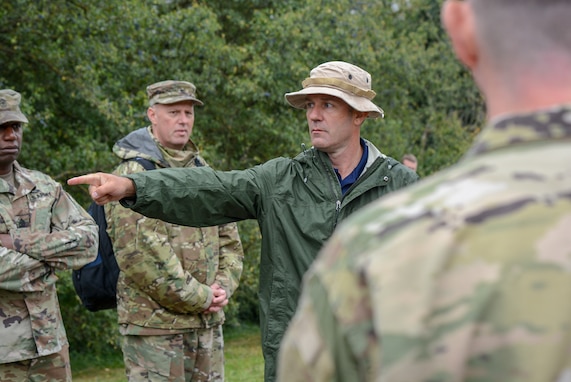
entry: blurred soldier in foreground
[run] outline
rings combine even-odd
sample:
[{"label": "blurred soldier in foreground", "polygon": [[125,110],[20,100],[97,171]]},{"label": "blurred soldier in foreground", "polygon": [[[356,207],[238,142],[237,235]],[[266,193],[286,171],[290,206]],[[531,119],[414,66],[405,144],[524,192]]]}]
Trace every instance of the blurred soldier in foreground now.
[{"label": "blurred soldier in foreground", "polygon": [[560,0],[448,0],[442,8],[442,19],[457,56],[471,71],[486,100],[489,123],[465,157],[458,164],[403,191],[390,195],[349,218],[335,233],[307,274],[299,307],[282,342],[278,373],[280,381],[422,381],[441,382],[456,381],[523,382],[571,381],[571,27],[571,2]]},{"label": "blurred soldier in foreground", "polygon": [[95,259],[97,253],[98,229],[91,217],[63,189],[61,185],[45,174],[24,168],[17,162],[22,146],[23,129],[28,120],[19,109],[21,94],[9,89],[0,90],[0,319],[0,381],[7,382],[38,381],[71,381],[71,372],[69,360],[69,347],[60,311],[56,288],[56,270],[78,269]]},{"label": "blurred soldier in foreground", "polygon": [[[122,348],[128,381],[224,381],[224,354],[223,325],[225,318],[223,308],[238,286],[242,271],[243,251],[236,223],[197,228],[182,226],[148,218],[116,203],[111,203],[105,206],[109,232],[120,271],[117,287],[118,302],[117,306],[120,331],[123,336]],[[207,166],[191,137],[195,119],[195,105],[204,105],[196,96],[196,88],[191,82],[167,80],[147,86],[149,105],[147,112],[151,125],[134,131],[114,144],[113,151],[123,161],[114,172],[120,176],[144,171],[141,159],[157,168],[196,168]]]}]

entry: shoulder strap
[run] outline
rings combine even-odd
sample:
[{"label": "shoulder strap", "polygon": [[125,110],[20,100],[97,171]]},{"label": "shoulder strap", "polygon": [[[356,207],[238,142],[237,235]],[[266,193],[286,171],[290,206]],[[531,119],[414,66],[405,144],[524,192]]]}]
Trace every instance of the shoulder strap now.
[{"label": "shoulder strap", "polygon": [[147,159],[140,157],[134,157],[126,160],[129,161],[133,160],[137,162],[143,166],[147,171],[150,170],[156,169],[156,167],[154,163]]}]

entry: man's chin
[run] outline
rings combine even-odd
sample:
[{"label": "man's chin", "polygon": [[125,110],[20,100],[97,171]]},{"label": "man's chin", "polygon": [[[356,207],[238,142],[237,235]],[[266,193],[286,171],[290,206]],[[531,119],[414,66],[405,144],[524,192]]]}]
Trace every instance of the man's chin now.
[{"label": "man's chin", "polygon": [[13,150],[9,149],[11,150],[0,150],[0,165],[3,165],[10,164],[15,161],[18,157],[20,152],[19,150]]},{"label": "man's chin", "polygon": [[312,147],[321,151],[327,151],[328,146],[323,140],[319,139],[312,139],[311,141]]}]

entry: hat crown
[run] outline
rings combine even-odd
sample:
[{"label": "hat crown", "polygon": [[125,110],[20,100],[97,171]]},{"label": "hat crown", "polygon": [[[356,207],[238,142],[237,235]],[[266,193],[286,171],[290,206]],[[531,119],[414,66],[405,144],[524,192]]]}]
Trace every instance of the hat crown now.
[{"label": "hat crown", "polygon": [[385,116],[383,110],[372,102],[376,95],[375,91],[372,90],[372,79],[370,74],[366,71],[355,65],[341,61],[330,61],[319,65],[310,71],[310,77],[306,78],[302,83],[302,90],[285,94],[285,98],[288,103],[294,107],[301,109],[306,109],[308,96],[314,94],[322,94],[336,97],[344,101],[355,110],[368,113],[367,118],[376,118]]},{"label": "hat crown", "polygon": [[0,90],[0,112],[20,112],[19,107],[21,99],[21,95],[17,92],[13,90],[9,89]]},{"label": "hat crown", "polygon": [[20,109],[21,95],[17,92],[11,89],[0,89],[0,125],[9,122],[17,122],[28,123],[27,119]]},{"label": "hat crown", "polygon": [[372,89],[372,79],[369,73],[359,67],[349,63],[340,61],[334,61],[330,62],[327,62],[320,65],[311,70],[310,74],[310,78],[335,78],[366,91]]},{"label": "hat crown", "polygon": [[146,89],[149,102],[151,106],[158,103],[161,104],[168,104],[186,101],[191,101],[201,105],[203,104],[196,96],[196,89],[195,85],[189,82],[185,81],[166,80],[149,85]]}]

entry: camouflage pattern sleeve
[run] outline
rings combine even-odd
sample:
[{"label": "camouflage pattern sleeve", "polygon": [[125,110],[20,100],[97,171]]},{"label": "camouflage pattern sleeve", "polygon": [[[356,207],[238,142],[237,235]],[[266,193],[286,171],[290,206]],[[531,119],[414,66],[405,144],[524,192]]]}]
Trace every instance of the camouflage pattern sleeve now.
[{"label": "camouflage pattern sleeve", "polygon": [[166,223],[159,220],[147,218],[139,214],[115,204],[116,209],[110,214],[113,224],[116,228],[113,243],[118,263],[125,276],[127,283],[135,283],[137,288],[152,298],[162,306],[174,312],[183,313],[200,313],[210,306],[213,296],[210,287],[201,283],[183,268],[183,264],[174,252],[169,241],[170,237]]},{"label": "camouflage pattern sleeve", "polygon": [[[0,290],[5,290],[13,292],[22,292],[43,291],[45,287],[44,278],[48,281],[52,283],[57,279],[54,274],[50,277],[50,270],[46,263],[41,260],[31,257],[26,254],[4,247],[0,245]],[[8,233],[16,227],[8,206],[0,203],[0,233]]]},{"label": "camouflage pattern sleeve", "polygon": [[[112,240],[117,261],[127,283],[142,291],[162,306],[174,312],[181,313],[201,313],[210,306],[213,296],[210,286],[200,283],[183,265],[172,246],[172,241],[180,235],[173,230],[169,230],[170,225],[160,220],[148,218],[116,203],[106,205],[106,212],[109,234]],[[116,171],[117,175],[143,171],[142,166],[134,161],[129,161],[121,164]],[[184,237],[185,242],[189,243],[200,242],[200,238]]]},{"label": "camouflage pattern sleeve", "polygon": [[97,255],[98,229],[93,220],[79,204],[57,184],[53,195],[46,197],[45,202],[54,204],[47,208],[41,205],[44,199],[37,200],[38,206],[29,212],[35,222],[33,230],[28,227],[11,229],[10,233],[16,250],[27,255],[44,261],[51,266],[57,269],[77,269],[94,260]]},{"label": "camouflage pattern sleeve", "polygon": [[13,292],[26,292],[43,291],[46,285],[54,284],[57,279],[55,273],[50,270],[46,263],[30,257],[24,254],[0,246],[0,280],[0,290],[5,290]]},{"label": "camouflage pattern sleeve", "polygon": [[243,258],[244,256],[241,241],[239,235],[237,223],[230,223],[218,226],[220,245],[219,249],[220,253],[219,258],[218,271],[215,278],[217,283],[225,290],[228,298],[230,298],[238,286],[243,268]]}]

